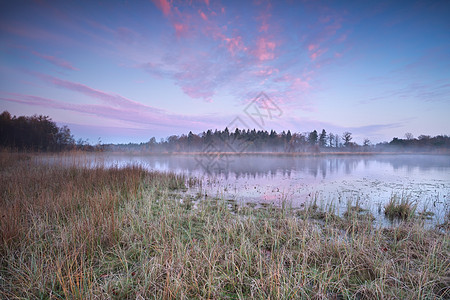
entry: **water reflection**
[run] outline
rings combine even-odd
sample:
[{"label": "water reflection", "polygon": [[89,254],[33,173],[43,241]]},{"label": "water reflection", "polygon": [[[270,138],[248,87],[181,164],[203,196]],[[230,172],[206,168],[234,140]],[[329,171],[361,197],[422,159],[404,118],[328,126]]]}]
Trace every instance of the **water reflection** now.
[{"label": "water reflection", "polygon": [[[283,156],[251,155],[221,157],[216,160],[226,160],[226,164],[217,164],[210,168],[205,168],[205,164],[199,163],[199,156],[167,155],[121,155],[104,153],[106,154],[89,154],[79,157],[62,157],[69,163],[74,163],[77,159],[85,165],[104,164],[108,166],[117,165],[121,166],[135,163],[142,165],[151,170],[181,172],[190,174],[212,176],[222,176],[226,179],[231,177],[238,178],[250,176],[254,178],[274,176],[276,174],[290,178],[293,172],[306,174],[314,178],[324,179],[337,174],[351,175],[357,170],[363,169],[370,172],[376,169],[389,169],[395,171],[404,170],[407,174],[416,171],[422,172],[431,171],[445,172],[450,170],[450,156],[446,155],[384,155],[362,156],[353,155],[343,156],[307,156],[303,157]],[[48,157],[47,160],[61,161],[61,156],[56,157]]]},{"label": "water reflection", "polygon": [[336,203],[343,212],[347,201],[358,201],[371,210],[378,219],[383,218],[382,208],[393,194],[403,194],[419,204],[418,210],[431,210],[436,213],[435,220],[442,219],[449,209],[450,187],[450,156],[442,155],[415,155],[333,156],[301,157],[256,155],[227,157],[227,164],[206,170],[199,162],[199,157],[175,155],[150,156],[146,155],[118,155],[105,153],[100,155],[90,155],[82,158],[85,165],[94,165],[98,163],[108,166],[119,165],[139,164],[150,170],[167,171],[182,173],[200,178],[204,183],[203,188],[206,193],[247,202],[271,202],[275,204],[285,200],[291,201],[295,207],[318,196],[322,202]]},{"label": "water reflection", "polygon": [[144,164],[150,169],[166,171],[185,172],[191,174],[202,175],[223,176],[226,180],[231,176],[237,178],[249,176],[255,177],[266,177],[281,173],[282,176],[290,178],[293,171],[307,174],[315,178],[324,178],[337,174],[351,175],[355,170],[362,168],[370,171],[374,168],[380,168],[380,166],[389,167],[395,171],[406,168],[406,172],[411,172],[417,169],[421,171],[438,170],[445,171],[450,170],[450,157],[445,155],[385,155],[363,156],[327,156],[323,157],[261,156],[256,155],[248,156],[227,156],[227,163],[208,168],[198,162],[198,158],[191,156],[130,156],[106,155],[105,161],[110,164],[124,164],[135,163]]},{"label": "water reflection", "polygon": [[193,156],[119,156],[109,155],[106,160],[111,164],[122,164],[137,163],[144,164],[147,168],[157,170],[168,171],[185,172],[191,174],[197,174],[217,176],[223,176],[227,179],[231,176],[238,178],[249,176],[258,177],[265,177],[281,173],[281,176],[290,177],[293,171],[308,174],[315,178],[319,177],[323,179],[330,174],[342,173],[351,174],[362,162],[367,168],[374,158],[360,157],[293,157],[289,156],[283,157],[256,156],[233,156],[229,158],[228,163],[223,165],[219,168],[204,168]]}]

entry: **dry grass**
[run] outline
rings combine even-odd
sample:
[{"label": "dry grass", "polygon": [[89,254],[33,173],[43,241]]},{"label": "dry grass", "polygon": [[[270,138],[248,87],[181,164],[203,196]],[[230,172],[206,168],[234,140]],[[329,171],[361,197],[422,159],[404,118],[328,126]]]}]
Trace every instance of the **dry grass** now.
[{"label": "dry grass", "polygon": [[396,219],[400,219],[405,220],[413,218],[415,214],[417,208],[417,204],[410,200],[408,196],[404,194],[400,196],[394,193],[385,207],[385,214],[390,220]]},{"label": "dry grass", "polygon": [[285,205],[280,208],[269,206],[257,208],[246,206],[234,206],[231,210],[227,201],[216,199],[199,200],[196,206],[188,204],[193,200],[184,193],[174,191],[183,189],[187,179],[176,175],[147,172],[137,166],[122,169],[84,168],[40,165],[25,157],[3,153],[0,159],[1,166],[0,193],[1,227],[0,296],[7,298],[111,298],[120,299],[153,298],[207,298],[211,299],[244,298],[385,299],[450,298],[450,250],[448,232],[424,229],[420,223],[403,222],[392,228],[373,228],[370,217],[360,217],[360,209],[350,206],[345,218],[336,217],[331,209],[322,212],[319,207],[310,207],[304,212],[298,212]]}]

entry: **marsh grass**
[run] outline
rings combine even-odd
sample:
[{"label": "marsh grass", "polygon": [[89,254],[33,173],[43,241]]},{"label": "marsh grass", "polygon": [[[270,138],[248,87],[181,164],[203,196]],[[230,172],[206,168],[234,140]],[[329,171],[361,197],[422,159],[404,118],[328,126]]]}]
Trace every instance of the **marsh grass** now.
[{"label": "marsh grass", "polygon": [[420,223],[404,222],[389,228],[375,228],[357,204],[349,204],[346,216],[339,217],[332,206],[326,207],[313,204],[303,210],[295,210],[287,203],[278,207],[271,205],[244,205],[218,198],[193,197],[182,191],[188,181],[180,175],[148,172],[137,166],[107,169],[99,167],[91,169],[63,166],[37,164],[30,160],[11,157],[1,161],[0,193],[1,227],[0,295],[5,298],[74,298],[78,299],[101,298],[124,299],[148,298],[215,299],[262,298],[367,299],[381,298],[414,299],[450,298],[450,255],[448,232],[425,229]]},{"label": "marsh grass", "polygon": [[405,220],[410,219],[414,217],[417,208],[417,204],[408,197],[408,195],[403,194],[400,196],[397,194],[393,194],[388,202],[385,206],[384,212],[387,217],[392,220],[396,219],[400,219]]}]

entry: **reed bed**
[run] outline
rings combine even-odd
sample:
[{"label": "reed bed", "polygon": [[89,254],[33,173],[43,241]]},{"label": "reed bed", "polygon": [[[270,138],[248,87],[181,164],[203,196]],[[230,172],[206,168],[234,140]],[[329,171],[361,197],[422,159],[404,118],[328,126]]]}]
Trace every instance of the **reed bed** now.
[{"label": "reed bed", "polygon": [[0,160],[0,212],[0,296],[9,299],[27,298],[124,299],[162,298],[193,299],[229,299],[248,298],[271,299],[297,298],[330,299],[450,299],[450,248],[448,230],[425,229],[419,219],[411,219],[389,228],[374,228],[369,214],[361,214],[362,209],[349,205],[347,214],[340,218],[330,209],[323,209],[312,205],[301,211],[293,209],[287,203],[280,207],[231,204],[226,200],[192,196],[181,191],[193,181],[177,174],[149,172],[137,166],[119,168],[83,167],[42,164],[19,154],[2,153]]}]

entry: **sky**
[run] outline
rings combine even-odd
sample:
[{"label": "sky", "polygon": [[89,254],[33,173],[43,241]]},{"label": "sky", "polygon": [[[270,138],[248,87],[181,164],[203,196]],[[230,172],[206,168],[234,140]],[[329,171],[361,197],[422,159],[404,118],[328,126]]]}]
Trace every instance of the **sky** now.
[{"label": "sky", "polygon": [[12,115],[48,115],[59,125],[68,125],[77,140],[81,138],[91,143],[113,143],[146,142],[153,136],[159,140],[168,136],[228,128],[305,132],[324,129],[337,135],[349,130],[358,144],[366,137],[375,143],[403,137],[408,131],[415,136],[450,134],[450,1],[236,1],[195,0],[77,1],[45,1],[0,0],[0,111],[8,110]]}]

